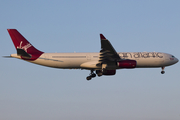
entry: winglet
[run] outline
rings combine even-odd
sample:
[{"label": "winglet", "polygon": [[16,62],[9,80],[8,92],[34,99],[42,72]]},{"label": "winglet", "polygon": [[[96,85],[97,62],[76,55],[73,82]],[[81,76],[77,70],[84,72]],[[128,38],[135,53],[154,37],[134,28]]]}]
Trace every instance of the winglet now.
[{"label": "winglet", "polygon": [[102,33],[101,35],[100,33],[100,39],[103,40],[107,40]]}]

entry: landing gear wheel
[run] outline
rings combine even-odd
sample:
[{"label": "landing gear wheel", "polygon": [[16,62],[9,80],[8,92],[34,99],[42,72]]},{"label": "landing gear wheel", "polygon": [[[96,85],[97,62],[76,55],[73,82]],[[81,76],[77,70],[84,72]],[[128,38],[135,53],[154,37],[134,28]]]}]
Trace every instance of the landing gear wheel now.
[{"label": "landing gear wheel", "polygon": [[164,68],[165,70],[165,67],[161,67],[162,69],[161,74],[164,74],[165,73]]},{"label": "landing gear wheel", "polygon": [[96,77],[96,74],[95,74],[93,69],[92,68],[90,75],[86,77],[87,80],[91,80],[92,78]]},{"label": "landing gear wheel", "polygon": [[89,81],[90,79],[91,81],[91,77],[89,76],[85,78]]},{"label": "landing gear wheel", "polygon": [[94,73],[90,76],[92,77],[96,77],[96,74]]},{"label": "landing gear wheel", "polygon": [[164,74],[165,72],[166,71],[161,71],[161,74]]}]

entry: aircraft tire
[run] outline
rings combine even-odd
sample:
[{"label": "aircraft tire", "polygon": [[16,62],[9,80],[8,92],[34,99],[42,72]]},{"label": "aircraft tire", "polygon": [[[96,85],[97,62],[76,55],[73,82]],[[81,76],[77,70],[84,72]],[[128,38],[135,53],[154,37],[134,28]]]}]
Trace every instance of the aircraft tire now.
[{"label": "aircraft tire", "polygon": [[85,78],[89,81],[90,79],[91,81],[91,77],[89,76]]},{"label": "aircraft tire", "polygon": [[93,73],[91,76],[92,77],[96,77],[96,74]]}]

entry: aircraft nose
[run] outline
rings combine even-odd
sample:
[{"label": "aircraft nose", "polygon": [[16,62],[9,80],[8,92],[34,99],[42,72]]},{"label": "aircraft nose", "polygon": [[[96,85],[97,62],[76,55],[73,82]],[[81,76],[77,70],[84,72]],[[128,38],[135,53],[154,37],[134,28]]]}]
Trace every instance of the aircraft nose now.
[{"label": "aircraft nose", "polygon": [[179,61],[176,57],[175,59],[175,63],[177,63]]},{"label": "aircraft nose", "polygon": [[172,55],[168,56],[171,58],[169,59],[171,62],[171,64],[176,64],[179,60],[175,57]]}]

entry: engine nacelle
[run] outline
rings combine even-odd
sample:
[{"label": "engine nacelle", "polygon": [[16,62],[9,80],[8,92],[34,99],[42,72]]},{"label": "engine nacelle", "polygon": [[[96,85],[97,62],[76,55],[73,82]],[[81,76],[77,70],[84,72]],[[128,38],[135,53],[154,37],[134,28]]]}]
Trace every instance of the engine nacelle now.
[{"label": "engine nacelle", "polygon": [[106,75],[115,75],[116,74],[116,70],[102,70],[104,71],[100,70],[96,70],[96,74],[99,76]]},{"label": "engine nacelle", "polygon": [[137,64],[138,63],[134,60],[122,60],[124,61],[117,62],[117,66],[120,68],[135,68]]}]

